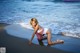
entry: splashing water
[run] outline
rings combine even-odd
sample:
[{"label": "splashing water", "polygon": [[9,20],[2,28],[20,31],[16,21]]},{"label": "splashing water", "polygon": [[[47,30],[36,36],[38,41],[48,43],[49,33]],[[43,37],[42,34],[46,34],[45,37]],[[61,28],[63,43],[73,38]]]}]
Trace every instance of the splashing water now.
[{"label": "splashing water", "polygon": [[[55,34],[59,33],[60,32],[69,32],[68,35],[65,33],[66,36],[79,37],[80,37],[80,29],[79,31],[80,27],[80,3],[62,3],[48,2],[34,1],[36,2],[21,1],[17,1],[19,2],[11,2],[13,3],[9,2],[6,2],[0,3],[1,4],[0,7],[0,9],[1,7],[0,12],[4,12],[0,14],[0,23],[16,24],[20,24],[20,25],[26,28],[32,29],[29,23],[30,19],[34,17],[37,18],[38,21],[41,26],[50,28],[52,29],[52,33]],[[24,22],[21,22],[22,21]],[[76,35],[73,35],[74,34]]]}]

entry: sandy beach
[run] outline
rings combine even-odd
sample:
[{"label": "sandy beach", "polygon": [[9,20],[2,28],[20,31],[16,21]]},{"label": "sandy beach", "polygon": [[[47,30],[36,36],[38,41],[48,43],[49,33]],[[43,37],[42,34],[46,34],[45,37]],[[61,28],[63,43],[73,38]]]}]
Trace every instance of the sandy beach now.
[{"label": "sandy beach", "polygon": [[[61,0],[0,0],[0,13],[1,11],[0,16],[0,50],[2,47],[6,48],[6,53],[80,53],[80,29],[79,31],[80,27],[80,2],[76,2],[77,1],[79,0],[70,0],[75,2],[73,2],[65,2]],[[28,28],[27,29],[25,28],[26,26],[25,25],[25,24],[29,24],[31,22],[29,22],[31,18],[36,18],[38,20],[39,24],[40,25],[45,28],[50,28],[52,32],[52,41],[54,41],[58,39],[64,40],[64,44],[59,44],[53,45],[49,47],[45,46],[40,46],[38,43],[36,36],[33,41],[33,45],[30,46],[28,43],[29,43],[29,38],[30,40],[33,31],[31,27],[27,25]],[[68,33],[64,33],[67,35],[62,36],[61,32],[70,32]],[[47,40],[45,40],[44,43],[46,45],[47,44]],[[67,0],[66,0],[64,1],[69,1]],[[19,24],[23,23],[22,24],[22,25]],[[23,26],[25,26],[25,27],[24,28]],[[0,52],[1,53],[1,49]],[[7,23],[9,24],[6,24]]]},{"label": "sandy beach", "polygon": [[28,40],[26,39],[24,39],[12,36],[8,34],[7,33],[4,29],[5,26],[8,26],[8,24],[6,24],[2,23],[1,25],[0,23],[0,47],[6,47],[6,52],[9,53],[28,53],[26,52],[31,53],[69,53],[66,51],[60,50],[55,48],[42,46],[33,44],[33,45],[30,46],[28,43]]}]

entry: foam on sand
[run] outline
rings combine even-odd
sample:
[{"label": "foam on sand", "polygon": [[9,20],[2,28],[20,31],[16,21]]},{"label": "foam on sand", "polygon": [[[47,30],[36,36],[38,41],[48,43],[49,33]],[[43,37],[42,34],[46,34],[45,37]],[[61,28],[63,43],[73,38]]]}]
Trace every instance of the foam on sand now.
[{"label": "foam on sand", "polygon": [[[64,44],[55,45],[54,47],[54,45],[50,47],[52,47],[55,48],[66,51],[73,52],[80,52],[80,46],[79,48],[80,44],[80,39],[78,38],[79,39],[75,38],[69,37],[58,35],[52,35],[52,41],[57,40],[55,39],[60,39],[64,40]],[[29,39],[27,40],[31,39],[31,38],[33,31],[31,28],[31,26],[27,24],[28,25],[22,24],[18,23],[20,24],[14,24],[6,26],[5,29],[7,32],[9,34],[13,36],[25,39]],[[37,37],[35,36],[33,40],[33,43],[38,44]],[[45,46],[47,43],[47,39],[46,41],[44,41]]]}]

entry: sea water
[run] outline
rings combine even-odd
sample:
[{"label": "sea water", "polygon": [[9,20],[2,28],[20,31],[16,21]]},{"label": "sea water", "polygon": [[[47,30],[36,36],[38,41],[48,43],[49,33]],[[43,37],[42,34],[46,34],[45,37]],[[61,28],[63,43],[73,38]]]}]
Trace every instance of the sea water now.
[{"label": "sea water", "polygon": [[44,1],[40,0],[30,0],[32,1],[28,0],[30,1],[26,0],[16,0],[18,1],[14,0],[7,0],[9,1],[3,0],[4,1],[0,1],[0,23],[16,24],[24,23],[25,24],[29,24],[30,19],[32,18],[36,18],[41,26],[48,28],[50,28],[52,30],[52,34],[57,34],[61,32],[69,32],[64,34],[67,36],[68,36],[80,38],[80,2],[73,2],[75,3],[71,2],[52,2],[52,0],[49,1],[43,0]]}]

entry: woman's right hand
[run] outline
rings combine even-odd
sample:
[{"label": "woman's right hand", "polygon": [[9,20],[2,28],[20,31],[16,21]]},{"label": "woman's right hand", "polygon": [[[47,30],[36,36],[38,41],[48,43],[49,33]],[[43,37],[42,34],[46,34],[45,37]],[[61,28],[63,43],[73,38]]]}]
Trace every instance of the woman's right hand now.
[{"label": "woman's right hand", "polygon": [[29,45],[33,44],[32,43],[32,41],[29,41]]}]

